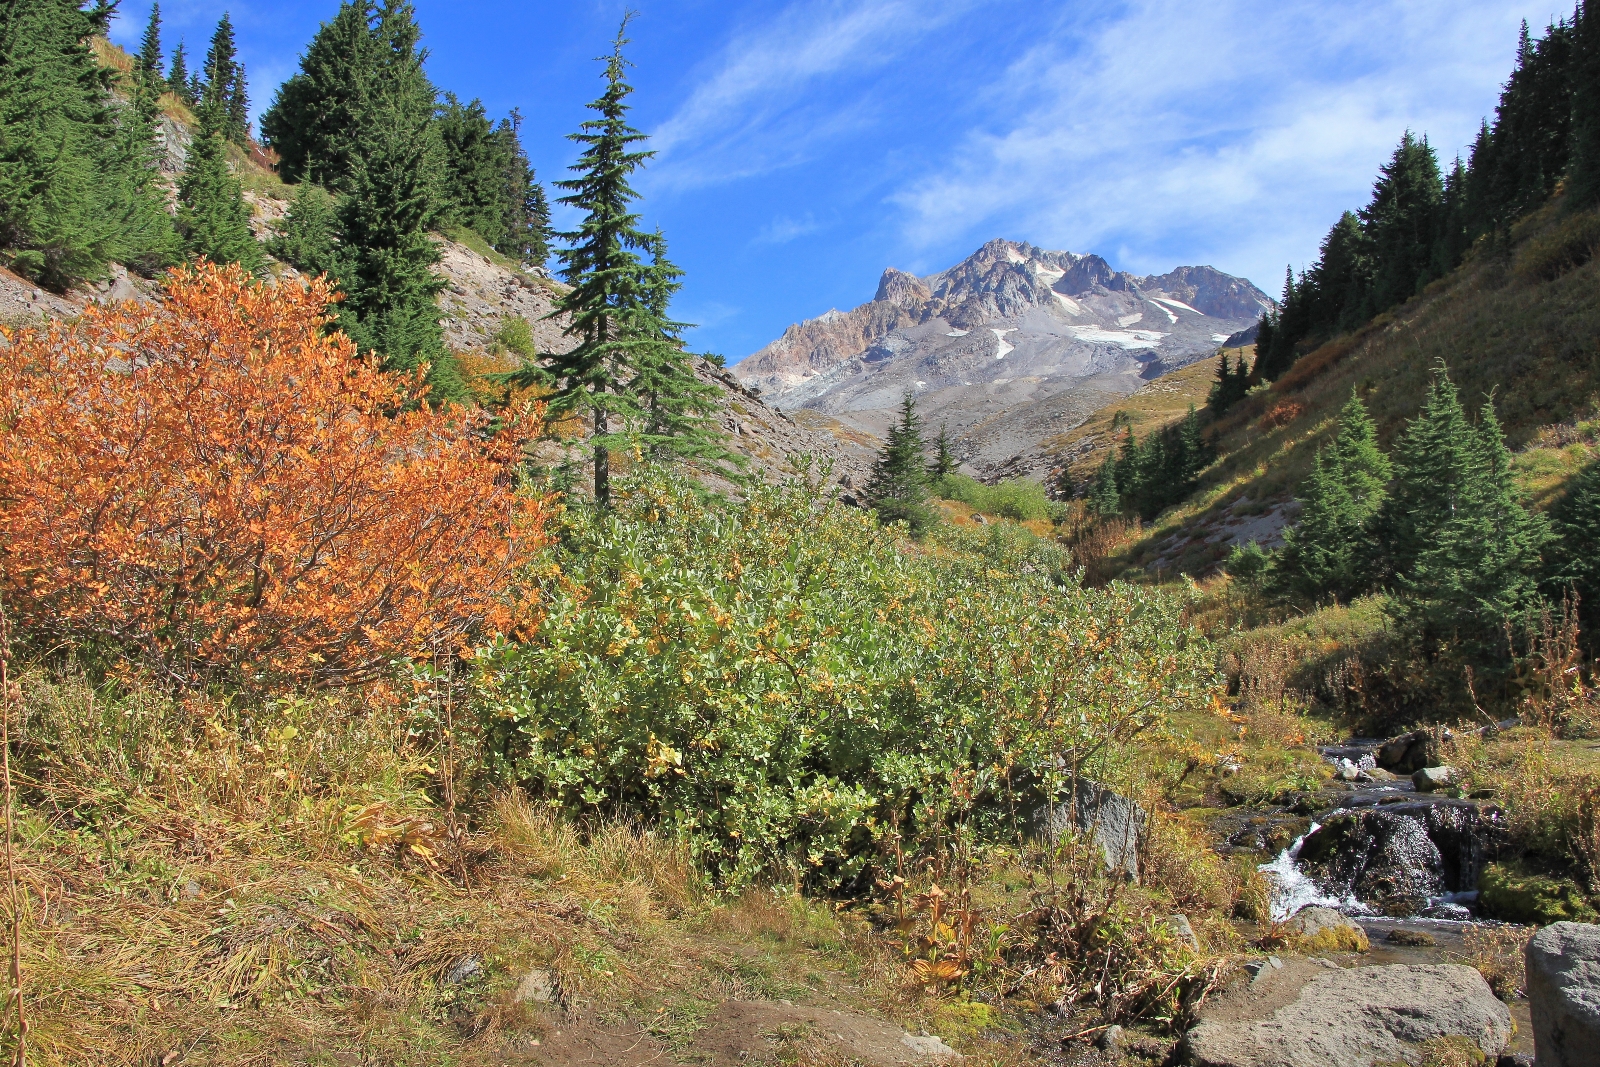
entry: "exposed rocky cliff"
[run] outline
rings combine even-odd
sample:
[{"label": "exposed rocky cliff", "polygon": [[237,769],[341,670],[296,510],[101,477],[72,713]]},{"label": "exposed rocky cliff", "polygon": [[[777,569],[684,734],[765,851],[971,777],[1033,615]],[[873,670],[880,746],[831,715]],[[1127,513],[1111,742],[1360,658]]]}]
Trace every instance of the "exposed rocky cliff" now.
[{"label": "exposed rocky cliff", "polygon": [[968,466],[981,474],[1037,473],[1047,466],[1038,444],[1075,426],[1100,405],[1154,377],[1212,354],[1227,337],[1250,327],[1271,301],[1251,283],[1202,265],[1144,277],[1116,270],[1100,256],[1040,249],[1025,243],[994,239],[956,266],[923,279],[892,268],[884,272],[874,299],[847,312],[835,311],[791,327],[778,339],[736,366],[734,373],[778,407],[815,409],[867,433],[882,434],[904,394],[914,391],[930,423],[948,425]]}]

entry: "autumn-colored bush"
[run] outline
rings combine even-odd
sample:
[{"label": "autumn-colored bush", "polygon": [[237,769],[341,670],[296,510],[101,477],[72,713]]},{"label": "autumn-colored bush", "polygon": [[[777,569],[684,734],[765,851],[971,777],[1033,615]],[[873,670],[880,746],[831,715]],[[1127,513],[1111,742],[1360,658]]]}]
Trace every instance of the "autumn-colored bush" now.
[{"label": "autumn-colored bush", "polygon": [[1268,431],[1287,425],[1305,413],[1306,409],[1305,404],[1297,400],[1282,400],[1273,405],[1259,421],[1258,425],[1261,430]]},{"label": "autumn-colored bush", "polygon": [[171,274],[163,302],[91,309],[78,321],[7,333],[0,354],[0,592],[24,634],[41,644],[65,642],[84,653],[128,656],[173,682],[188,684],[225,674],[250,684],[351,684],[379,676],[394,659],[443,652],[467,636],[513,627],[524,609],[504,599],[510,574],[544,542],[545,502],[516,490],[511,465],[532,412],[491,436],[481,415],[457,408],[429,409],[419,377],[390,376],[362,359],[344,335],[326,332],[327,285],[254,285],[238,270],[203,267]]}]

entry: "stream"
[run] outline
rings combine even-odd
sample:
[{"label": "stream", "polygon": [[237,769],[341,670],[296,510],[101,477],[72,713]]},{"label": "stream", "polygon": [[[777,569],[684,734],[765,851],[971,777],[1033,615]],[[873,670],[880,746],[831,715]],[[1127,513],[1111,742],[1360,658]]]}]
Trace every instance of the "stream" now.
[{"label": "stream", "polygon": [[[1457,798],[1444,792],[1418,793],[1410,779],[1377,769],[1375,754],[1382,742],[1377,739],[1352,739],[1341,744],[1319,747],[1322,757],[1355,781],[1338,782],[1339,790],[1322,792],[1302,801],[1298,811],[1312,818],[1308,827],[1259,868],[1273,883],[1272,918],[1279,921],[1310,905],[1330,906],[1356,917],[1386,917],[1399,920],[1456,923],[1473,920],[1478,878],[1503,828],[1502,814],[1492,802]],[[1257,830],[1253,841],[1265,840]]]}]

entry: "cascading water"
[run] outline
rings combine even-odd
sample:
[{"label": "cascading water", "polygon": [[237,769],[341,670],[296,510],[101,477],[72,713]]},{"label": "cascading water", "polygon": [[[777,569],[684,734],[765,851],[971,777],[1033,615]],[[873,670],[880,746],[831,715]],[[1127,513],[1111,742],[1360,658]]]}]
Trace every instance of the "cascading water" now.
[{"label": "cascading water", "polygon": [[1313,822],[1308,831],[1276,856],[1271,862],[1259,865],[1258,870],[1267,875],[1272,884],[1271,915],[1273,921],[1283,921],[1307,906],[1325,906],[1359,914],[1370,912],[1352,895],[1339,897],[1328,894],[1315,880],[1299,868],[1298,860],[1304,840],[1319,828],[1319,824]]}]

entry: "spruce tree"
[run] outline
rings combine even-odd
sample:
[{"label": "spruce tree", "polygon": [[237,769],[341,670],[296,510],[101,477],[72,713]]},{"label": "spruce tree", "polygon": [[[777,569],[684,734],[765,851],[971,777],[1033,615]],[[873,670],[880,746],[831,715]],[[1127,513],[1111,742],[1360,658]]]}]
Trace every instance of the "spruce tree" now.
[{"label": "spruce tree", "polygon": [[955,473],[959,464],[950,443],[947,423],[943,423],[935,442],[935,455],[929,466],[929,474],[934,478],[943,478]]},{"label": "spruce tree", "polygon": [[584,148],[572,169],[578,176],[556,183],[568,193],[560,201],[583,215],[576,230],[558,235],[570,245],[558,253],[570,289],[560,297],[551,317],[566,317],[565,332],[578,342],[570,351],[552,356],[545,368],[522,373],[543,377],[555,387],[548,400],[553,416],[588,416],[594,468],[594,498],[602,508],[610,505],[610,451],[644,436],[653,451],[707,457],[719,452],[709,395],[693,377],[691,360],[677,336],[681,327],[667,319],[666,304],[679,272],[668,262],[660,235],[643,232],[631,203],[638,198],[629,178],[654,154],[636,147],[647,138],[627,122],[632,87],[626,82],[626,17],[604,64],[605,92],[588,106],[600,117],[585,121],[570,138]]},{"label": "spruce tree", "polygon": [[623,337],[632,347],[630,360],[636,371],[626,387],[644,411],[636,437],[637,445],[656,459],[691,459],[735,479],[744,458],[728,451],[716,420],[722,408],[720,388],[696,375],[693,356],[687,352],[681,333],[688,325],[671,319],[670,302],[681,287],[683,272],[668,257],[666,240],[659,230],[652,234],[648,249],[651,259],[643,276],[645,297],[638,309],[620,319]]},{"label": "spruce tree", "polygon": [[1574,29],[1571,69],[1571,91],[1572,95],[1570,180],[1567,191],[1567,206],[1574,211],[1600,207],[1600,7],[1594,6],[1592,0],[1580,0]]},{"label": "spruce tree", "polygon": [[1363,224],[1372,241],[1375,270],[1367,302],[1367,315],[1376,314],[1414,296],[1433,275],[1433,248],[1443,196],[1443,184],[1435,153],[1425,138],[1418,140],[1407,130],[1388,163],[1382,168],[1371,203],[1362,213]]},{"label": "spruce tree", "polygon": [[381,65],[372,71],[360,100],[349,160],[350,166],[338,212],[341,239],[340,276],[347,297],[337,310],[339,324],[364,352],[377,352],[390,369],[411,371],[426,365],[433,400],[454,400],[466,395],[459,369],[444,343],[436,297],[445,284],[433,269],[440,256],[428,232],[436,216],[438,149],[431,128],[435,94],[422,69],[425,57],[411,4],[397,1],[380,7],[374,28]]},{"label": "spruce tree", "polygon": [[1510,460],[1491,401],[1486,401],[1475,427],[1469,423],[1446,371],[1441,365],[1422,414],[1408,426],[1397,455],[1400,470],[1391,500],[1403,500],[1409,558],[1397,578],[1396,611],[1426,654],[1461,657],[1485,675],[1510,666],[1505,626],[1518,624],[1537,608],[1541,552],[1550,535],[1546,522],[1526,511],[1510,472]]},{"label": "spruce tree", "polygon": [[277,234],[267,241],[267,249],[273,256],[310,275],[330,274],[337,280],[339,273],[337,218],[334,200],[317,186],[307,183],[300,186],[283,219],[276,224]]},{"label": "spruce tree", "polygon": [[236,63],[234,70],[234,80],[228,96],[227,106],[226,132],[229,139],[240,145],[247,144],[249,127],[247,82],[245,66],[241,63]]},{"label": "spruce tree", "polygon": [[932,525],[933,515],[926,505],[927,475],[920,419],[913,394],[907,393],[902,402],[898,420],[890,426],[885,444],[875,464],[866,492],[867,499],[883,523],[906,522],[913,536],[920,536]]},{"label": "spruce tree", "polygon": [[243,198],[240,184],[228,165],[226,144],[221,131],[213,122],[215,112],[206,111],[207,119],[189,147],[184,174],[179,182],[177,223],[186,255],[220,264],[239,264],[252,273],[259,273],[263,266],[260,249],[249,226],[250,210]]},{"label": "spruce tree", "polygon": [[1552,547],[1548,568],[1550,593],[1558,600],[1571,591],[1578,595],[1581,625],[1591,651],[1600,650],[1600,461],[1592,461],[1578,476],[1552,510],[1553,528],[1557,538]]},{"label": "spruce tree", "polygon": [[1219,357],[1218,370],[1208,395],[1207,406],[1213,417],[1219,417],[1244,397],[1249,387],[1249,369],[1243,356],[1240,356],[1236,367],[1231,366],[1230,358],[1225,350]]},{"label": "spruce tree", "polygon": [[164,79],[160,30],[160,8],[157,2],[152,6],[134,68],[139,78],[150,85],[155,85]]},{"label": "spruce tree", "polygon": [[229,15],[225,13],[219,21],[211,42],[204,68],[205,79],[199,101],[202,122],[207,123],[228,140],[243,145],[247,131],[239,120],[241,112],[235,106],[235,98],[243,94],[243,73],[237,62],[235,39]]},{"label": "spruce tree", "polygon": [[112,8],[102,5],[84,9],[72,0],[35,0],[0,4],[0,257],[13,269],[59,291],[83,280],[100,276],[112,260],[151,270],[171,259],[174,235],[150,169],[153,130],[135,106],[115,106],[111,94],[113,73],[98,64],[87,42],[105,33]]},{"label": "spruce tree", "polygon": [[511,161],[506,157],[510,147],[503,138],[498,138],[480,99],[463,105],[452,93],[447,93],[437,115],[436,126],[442,147],[445,211],[454,222],[469,227],[493,247],[502,244],[507,240],[507,172]]},{"label": "spruce tree", "polygon": [[543,188],[538,181],[520,140],[521,114],[515,110],[497,125],[494,136],[500,142],[503,165],[501,201],[504,213],[502,241],[494,245],[495,249],[520,263],[542,266],[549,257],[550,215]]},{"label": "spruce tree", "polygon": [[1094,514],[1107,518],[1121,514],[1121,501],[1116,478],[1117,461],[1114,453],[1108,452],[1098,470],[1089,495],[1089,510]]},{"label": "spruce tree", "polygon": [[174,52],[166,81],[166,90],[185,103],[192,106],[194,102],[189,96],[189,73],[187,65],[186,46],[181,38]]},{"label": "spruce tree", "polygon": [[1271,585],[1277,594],[1306,606],[1327,599],[1348,601],[1371,589],[1375,576],[1370,560],[1370,524],[1384,501],[1393,466],[1377,445],[1376,427],[1358,396],[1353,392],[1341,413],[1336,441],[1318,452],[1313,471],[1297,494],[1301,507],[1296,525],[1285,533],[1284,546],[1274,561]]},{"label": "spruce tree", "polygon": [[368,0],[345,0],[332,20],[321,25],[302,57],[299,71],[282,84],[260,123],[261,139],[280,156],[280,173],[290,182],[314,181],[333,191],[346,191],[352,171],[357,140],[366,121],[371,84],[386,64],[374,25],[379,7]]}]

